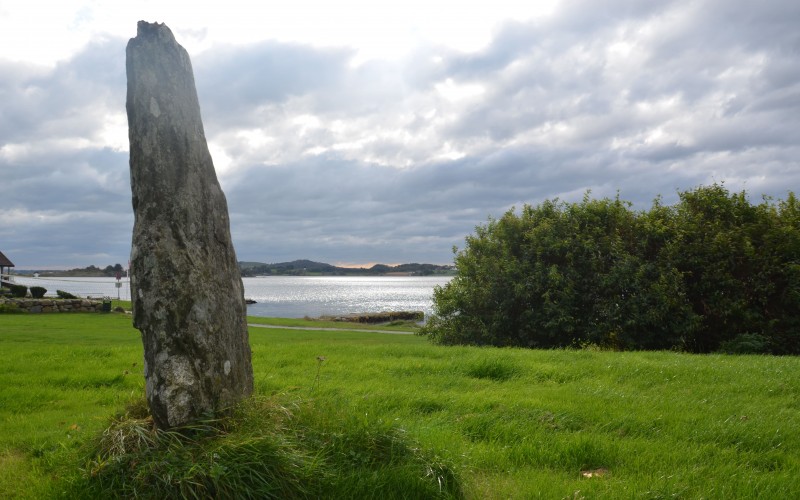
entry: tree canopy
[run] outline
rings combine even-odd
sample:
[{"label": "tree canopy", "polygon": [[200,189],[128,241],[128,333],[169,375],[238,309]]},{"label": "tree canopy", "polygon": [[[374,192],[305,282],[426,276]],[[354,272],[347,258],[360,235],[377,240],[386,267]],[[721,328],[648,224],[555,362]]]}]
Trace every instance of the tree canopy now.
[{"label": "tree canopy", "polygon": [[525,205],[519,213],[512,209],[498,219],[491,219],[466,238],[466,248],[454,251],[457,274],[449,284],[434,291],[434,314],[421,331],[437,343],[550,348],[591,344],[619,350],[672,349],[701,353],[719,351],[800,354],[800,205],[791,191],[786,200],[776,202],[766,197],[758,204],[751,204],[745,192],[731,193],[722,185],[716,184],[679,193],[679,203],[667,207],[657,198],[648,211],[633,211],[631,203],[618,199],[592,199],[588,192],[579,204],[550,199],[536,206]]}]

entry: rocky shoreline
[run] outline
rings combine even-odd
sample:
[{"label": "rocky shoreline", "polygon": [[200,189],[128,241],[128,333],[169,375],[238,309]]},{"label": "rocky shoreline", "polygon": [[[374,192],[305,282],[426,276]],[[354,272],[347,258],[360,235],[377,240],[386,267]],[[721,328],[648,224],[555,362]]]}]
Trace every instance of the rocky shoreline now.
[{"label": "rocky shoreline", "polygon": [[395,321],[413,321],[420,322],[424,320],[424,311],[385,311],[387,312],[366,313],[362,313],[332,316],[324,316],[315,319],[326,321],[349,322],[372,324],[385,323]]}]

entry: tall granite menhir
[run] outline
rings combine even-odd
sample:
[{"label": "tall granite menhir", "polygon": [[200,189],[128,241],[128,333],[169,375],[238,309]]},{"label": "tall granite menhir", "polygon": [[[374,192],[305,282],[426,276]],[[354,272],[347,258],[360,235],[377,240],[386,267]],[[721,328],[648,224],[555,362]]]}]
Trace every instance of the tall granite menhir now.
[{"label": "tall granite menhir", "polygon": [[156,425],[161,428],[180,426],[207,414],[234,404],[252,392],[253,380],[243,287],[231,238],[226,200],[218,182],[205,138],[190,59],[166,25],[139,21],[136,36],[127,44],[127,110],[129,129],[132,200],[135,218],[131,256],[131,291],[134,325],[141,331],[145,355],[146,394]]}]

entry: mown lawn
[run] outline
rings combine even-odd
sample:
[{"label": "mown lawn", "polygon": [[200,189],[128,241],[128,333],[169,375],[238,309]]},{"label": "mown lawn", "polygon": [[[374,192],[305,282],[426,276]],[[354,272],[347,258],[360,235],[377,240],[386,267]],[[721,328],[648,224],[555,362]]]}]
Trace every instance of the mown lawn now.
[{"label": "mown lawn", "polygon": [[[324,332],[250,328],[257,393],[294,408],[313,408],[317,419],[342,419],[342,425],[363,422],[393,427],[418,446],[452,464],[468,498],[800,498],[800,359],[753,356],[701,356],[664,352],[617,353],[589,351],[541,351],[433,346],[418,336],[356,332]],[[141,341],[128,316],[115,314],[0,315],[0,498],[56,496],[83,465],[81,446],[108,425],[108,418],[143,393]]]}]

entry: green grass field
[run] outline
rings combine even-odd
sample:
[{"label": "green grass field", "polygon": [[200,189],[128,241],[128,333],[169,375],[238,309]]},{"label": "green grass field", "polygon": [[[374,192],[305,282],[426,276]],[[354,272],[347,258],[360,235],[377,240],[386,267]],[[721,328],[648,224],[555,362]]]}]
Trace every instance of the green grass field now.
[{"label": "green grass field", "polygon": [[[388,429],[415,450],[442,460],[453,469],[466,498],[800,498],[800,359],[784,357],[692,355],[664,352],[617,353],[583,350],[540,351],[434,346],[418,336],[342,331],[332,332],[250,328],[257,395],[281,408],[291,408],[310,435],[315,427],[328,429],[327,438],[350,434],[336,428]],[[128,316],[119,314],[0,315],[0,498],[34,498],[63,496],[85,465],[85,448],[130,401],[140,400],[143,390],[141,341]],[[329,491],[331,498],[353,490],[355,496],[369,496],[358,489]],[[374,469],[358,469],[358,474],[379,474]],[[362,458],[351,450],[349,460],[356,462]]]}]

